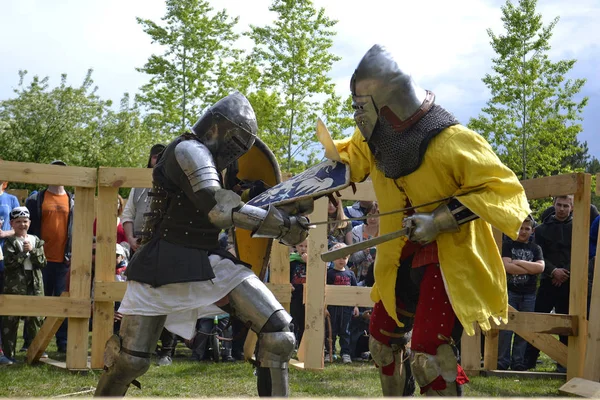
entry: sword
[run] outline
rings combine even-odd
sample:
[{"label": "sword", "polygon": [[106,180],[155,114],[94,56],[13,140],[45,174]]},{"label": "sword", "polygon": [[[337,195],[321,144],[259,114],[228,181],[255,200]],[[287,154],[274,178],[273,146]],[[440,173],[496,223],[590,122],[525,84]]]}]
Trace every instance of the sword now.
[{"label": "sword", "polygon": [[403,229],[370,239],[357,243],[338,249],[322,253],[320,258],[325,262],[329,262],[341,258],[343,258],[363,249],[376,246],[377,245],[400,237],[409,235],[412,227],[405,227]]},{"label": "sword", "polygon": [[325,221],[311,222],[308,226],[309,229],[313,229],[320,225],[330,224],[334,224],[342,222],[348,222],[361,220],[365,220],[369,218],[379,218],[385,216],[413,210],[419,208],[454,199],[459,197],[478,192],[485,190],[485,188],[479,188],[467,192],[442,198],[428,202],[412,206],[381,213],[361,216],[362,217],[345,218],[341,220],[329,220]]},{"label": "sword", "polygon": [[346,218],[339,220],[331,220],[315,222],[311,222],[308,227],[311,229],[315,228],[320,225],[340,223],[341,222],[348,222],[361,220],[365,220],[369,218],[380,218],[380,217],[399,213],[414,210],[418,208],[442,202],[467,194],[472,192],[468,192],[463,194],[451,196],[435,200],[430,202],[424,203],[417,205],[394,210],[382,213],[366,215],[360,217]]}]

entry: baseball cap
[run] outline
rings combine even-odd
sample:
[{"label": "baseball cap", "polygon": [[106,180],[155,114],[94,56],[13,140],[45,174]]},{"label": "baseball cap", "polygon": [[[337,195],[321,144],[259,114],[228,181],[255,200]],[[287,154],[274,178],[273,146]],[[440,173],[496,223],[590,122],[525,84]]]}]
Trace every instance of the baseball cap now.
[{"label": "baseball cap", "polygon": [[67,166],[67,165],[64,161],[60,160],[59,161],[58,159],[53,161],[49,164],[54,165],[56,165]]},{"label": "baseball cap", "polygon": [[116,246],[116,255],[120,255],[124,257],[128,257],[127,256],[126,252],[124,248],[121,244],[117,243]]},{"label": "baseball cap", "polygon": [[166,146],[162,144],[159,143],[152,146],[150,150],[150,155],[156,155],[163,151],[164,150]]}]

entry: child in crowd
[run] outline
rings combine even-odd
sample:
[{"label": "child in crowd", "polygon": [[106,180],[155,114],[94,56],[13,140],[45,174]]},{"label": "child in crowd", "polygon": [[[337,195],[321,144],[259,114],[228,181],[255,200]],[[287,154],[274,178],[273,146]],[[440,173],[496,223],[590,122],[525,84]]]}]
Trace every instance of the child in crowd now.
[{"label": "child in crowd", "polygon": [[[127,250],[121,244],[117,243],[116,246],[116,255],[115,278],[116,282],[122,282],[126,281],[126,276],[125,274],[127,266],[128,258]],[[120,330],[120,326],[122,318],[122,315],[118,312],[121,302],[115,302],[114,307],[114,322],[113,331],[116,335]]]},{"label": "child in crowd", "polygon": [[115,269],[116,281],[122,282],[126,281],[126,277],[125,273],[127,266],[127,253],[125,249],[122,245],[117,243],[116,246],[116,264]]},{"label": "child in crowd", "polygon": [[[544,271],[545,265],[541,248],[529,240],[534,230],[535,221],[529,215],[522,224],[517,240],[504,242],[502,248],[502,257],[507,276],[509,304],[519,311],[530,312],[534,311],[538,275]],[[517,371],[527,370],[524,359],[527,342],[515,333],[511,354],[512,331],[502,330],[499,336],[499,348],[498,369],[503,370],[511,369]]]},{"label": "child in crowd", "polygon": [[[14,233],[10,226],[10,211],[19,206],[19,200],[14,196],[5,192],[7,185],[7,181],[0,181],[0,249],[1,251],[5,238],[12,236]],[[11,365],[12,363],[3,353],[1,344],[2,328],[1,316],[0,319],[0,366],[7,365]],[[0,293],[1,295],[3,293],[4,283],[4,262],[0,251]]]},{"label": "child in crowd", "polygon": [[[35,236],[27,234],[30,224],[30,213],[26,207],[16,207],[10,213],[10,223],[14,232],[14,236],[6,238],[3,249],[5,265],[5,283],[4,294],[44,296],[43,278],[41,269],[46,266],[46,258],[44,252],[44,241]],[[3,316],[2,346],[6,356],[14,362],[18,326],[21,316]],[[27,332],[27,337],[34,339],[42,323],[42,317],[26,317],[24,328]]]},{"label": "child in crowd", "polygon": [[[368,344],[370,319],[372,311],[372,307],[359,307],[359,315],[351,319],[349,329],[351,337],[350,347],[352,359],[367,361],[370,357],[370,353]],[[358,282],[357,286],[364,287],[372,287],[374,284],[374,263],[371,263],[368,269],[364,279]]]},{"label": "child in crowd", "polygon": [[[333,343],[333,352],[335,352],[335,345],[337,337],[339,336],[340,346],[340,351],[343,363],[351,363],[350,336],[349,327],[352,316],[356,317],[359,313],[358,307],[346,306],[333,306],[327,306],[327,312],[330,317],[332,330],[331,335]],[[333,268],[328,270],[326,283],[329,285],[346,286],[357,286],[356,278],[353,272],[346,267],[348,261],[348,257],[336,259],[333,263]],[[334,250],[346,247],[345,243],[337,243],[329,250]]]},{"label": "child in crowd", "polygon": [[[2,351],[1,334],[1,330],[2,326],[1,321],[2,318],[0,316],[0,366],[8,365],[12,365],[13,363],[12,361],[5,356],[3,350]],[[0,265],[2,266],[2,270],[0,273],[0,281],[2,282],[0,285],[0,294],[4,293],[3,292],[4,272],[4,263],[3,259],[4,259],[2,251],[2,246],[0,246]]]},{"label": "child in crowd", "polygon": [[307,251],[308,239],[295,246],[295,252],[290,253],[290,282],[292,286],[292,291],[290,303],[290,312],[294,329],[294,333],[296,338],[296,346],[299,346],[304,331],[305,311],[305,306],[303,303],[303,289],[306,279]]}]

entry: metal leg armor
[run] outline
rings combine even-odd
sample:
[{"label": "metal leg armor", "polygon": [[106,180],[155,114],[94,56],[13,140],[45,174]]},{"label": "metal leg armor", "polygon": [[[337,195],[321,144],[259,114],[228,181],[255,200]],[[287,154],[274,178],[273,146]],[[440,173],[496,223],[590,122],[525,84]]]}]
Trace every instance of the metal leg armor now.
[{"label": "metal leg armor", "polygon": [[426,393],[427,396],[451,396],[455,397],[460,395],[459,386],[456,382],[457,376],[457,359],[454,351],[451,345],[447,344],[442,344],[437,349],[436,356],[422,352],[413,352],[411,356],[411,364],[413,373],[418,384],[422,388],[432,383],[441,376],[446,383],[446,388],[441,390],[437,390],[430,386]]},{"label": "metal leg armor", "polygon": [[132,383],[137,384],[136,379],[145,373],[150,365],[150,358],[155,348],[167,316],[152,316],[124,315],[122,321],[119,335],[113,335],[107,343],[104,358],[105,370],[98,383],[94,397],[120,397],[124,396]]},{"label": "metal leg armor", "polygon": [[257,369],[257,388],[260,396],[288,397],[289,393],[288,374],[288,363],[295,348],[295,338],[289,327],[291,317],[262,282],[257,278],[253,277],[246,280],[236,287],[229,295],[229,302],[233,314],[244,323],[249,323],[251,329],[258,334]]},{"label": "metal leg armor", "polygon": [[369,349],[372,357],[378,368],[383,394],[384,397],[389,397],[412,396],[415,390],[415,382],[411,370],[409,358],[410,349],[403,345],[394,344],[390,345],[385,344],[370,335],[369,340]]}]

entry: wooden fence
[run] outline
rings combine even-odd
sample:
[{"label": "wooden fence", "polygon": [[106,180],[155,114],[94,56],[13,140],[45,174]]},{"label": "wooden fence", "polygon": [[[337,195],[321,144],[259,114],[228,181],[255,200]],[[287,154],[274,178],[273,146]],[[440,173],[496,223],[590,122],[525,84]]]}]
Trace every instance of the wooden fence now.
[{"label": "wooden fence", "polygon": [[[57,319],[69,318],[66,368],[71,369],[102,368],[104,347],[107,339],[112,335],[114,302],[121,300],[126,288],[126,282],[115,282],[114,265],[117,210],[114,200],[120,187],[151,187],[151,170],[130,168],[83,168],[0,161],[0,180],[47,185],[75,186],[76,203],[73,230],[73,255],[71,263],[71,282],[68,296],[48,298],[44,297],[0,295],[0,315],[48,316],[42,330],[48,334],[51,330],[47,325],[57,326]],[[591,178],[589,174],[578,173],[523,181],[528,198],[532,199],[575,193],[570,286],[571,290],[569,315],[543,314],[510,312],[506,329],[512,329],[556,360],[567,365],[569,378],[582,377],[596,381],[600,380],[600,292],[599,272],[597,267],[592,304],[592,317],[588,327],[586,313],[587,277]],[[304,290],[306,309],[305,331],[299,351],[299,362],[292,362],[297,367],[317,370],[324,368],[324,310],[326,305],[372,306],[368,288],[356,287],[339,287],[326,285],[326,264],[320,260],[320,254],[327,249],[327,226],[321,225],[311,231],[309,238],[307,280]],[[272,249],[269,287],[282,304],[289,305],[290,297],[289,272],[289,255],[287,246],[275,244]],[[472,373],[480,371],[479,335],[463,338],[463,366]],[[497,329],[487,334],[484,356],[484,369],[495,369],[497,361]],[[370,182],[356,184],[356,194],[349,188],[341,192],[341,200],[376,200]],[[316,200],[311,220],[316,221],[326,220],[328,198]],[[96,253],[93,299],[90,290],[92,283],[92,225],[97,214]],[[88,363],[88,325],[93,305],[93,320],[90,363]],[[559,333],[569,335],[569,346],[565,346],[550,335]],[[41,354],[49,340],[36,338],[37,344],[36,352]],[[97,211],[94,205],[94,194],[97,188]]]}]

